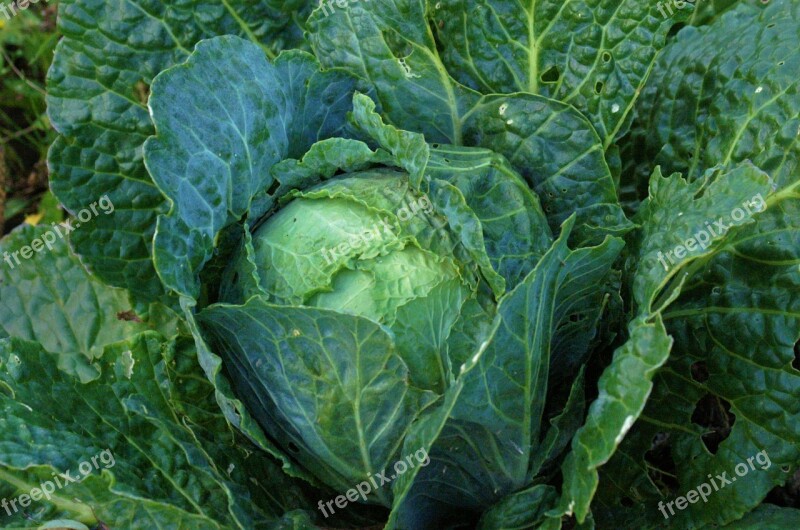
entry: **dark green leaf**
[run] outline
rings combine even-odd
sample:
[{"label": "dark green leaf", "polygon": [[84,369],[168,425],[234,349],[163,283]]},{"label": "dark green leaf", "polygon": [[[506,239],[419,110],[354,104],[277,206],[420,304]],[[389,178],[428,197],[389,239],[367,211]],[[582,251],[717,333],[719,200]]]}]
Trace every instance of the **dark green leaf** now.
[{"label": "dark green leaf", "polygon": [[[384,328],[366,319],[321,309],[271,305],[255,296],[243,306],[221,305],[213,306],[200,313],[199,318],[217,352],[222,355],[235,387],[261,425],[301,462],[338,491],[345,491],[378,472],[389,468],[400,454],[398,445],[416,417],[436,396],[409,386],[407,366],[398,354],[391,338]],[[390,490],[374,491],[373,501],[390,505]]]},{"label": "dark green leaf", "polygon": [[430,14],[440,44],[442,61],[458,81],[485,94],[523,92],[545,96],[571,105],[587,116],[600,136],[605,150],[625,127],[628,114],[665,40],[667,31],[673,24],[691,13],[691,7],[669,19],[659,14],[654,2],[635,0],[604,2],[596,0],[440,0],[433,5]]},{"label": "dark green leaf", "polygon": [[64,36],[58,47],[48,77],[48,115],[60,135],[50,150],[49,161],[53,191],[70,211],[76,212],[106,193],[116,207],[115,216],[96,218],[92,228],[73,233],[73,240],[80,255],[99,277],[113,285],[130,288],[137,296],[149,301],[163,292],[151,258],[151,245],[158,215],[168,210],[167,202],[144,169],[142,144],[154,131],[146,104],[151,83],[159,72],[184,60],[200,40],[218,35],[236,34],[262,44],[264,52],[274,55],[280,49],[302,44],[302,32],[295,22],[294,10],[302,9],[307,12],[311,5],[295,0],[287,3],[274,0],[253,3],[241,0],[222,2],[202,0],[182,3],[135,0],[131,1],[113,0],[87,3],[79,0],[60,0],[59,5],[59,29]]},{"label": "dark green leaf", "polygon": [[[477,365],[471,369],[463,368],[459,381],[463,388],[448,421],[430,452],[431,464],[420,472],[406,500],[407,509],[400,508],[401,517],[405,516],[407,525],[412,520],[423,520],[429,525],[460,519],[487,508],[506,495],[530,484],[538,470],[531,467],[543,463],[533,455],[539,448],[541,424],[548,387],[550,343],[560,332],[560,326],[574,310],[600,307],[604,292],[602,285],[622,247],[622,241],[609,238],[600,246],[571,251],[566,244],[574,218],[566,223],[560,238],[525,279],[501,301],[498,308],[499,328],[470,362]],[[593,326],[597,319],[587,319],[583,325]],[[548,452],[552,444],[542,449]]]},{"label": "dark green leaf", "polygon": [[273,66],[258,46],[236,37],[221,37],[200,43],[187,62],[164,73],[154,81],[150,106],[158,135],[144,145],[148,171],[173,205],[170,214],[159,218],[154,252],[156,267],[163,283],[177,292],[195,297],[199,295],[198,272],[211,257],[217,232],[246,215],[255,194],[271,185],[271,168],[283,159],[300,157],[317,141],[337,134],[345,125],[345,113],[350,110],[354,83],[345,73],[333,71],[321,72],[313,57],[302,52],[291,52],[280,55]]},{"label": "dark green leaf", "polygon": [[[86,385],[55,367],[54,357],[36,344],[18,339],[0,340],[0,411],[0,494],[11,499],[51,480],[58,472],[85,479],[73,484],[63,476],[51,499],[42,499],[34,508],[39,517],[76,519],[88,524],[96,524],[92,510],[112,528],[143,529],[181,527],[204,529],[240,529],[269,528],[271,519],[278,517],[289,507],[305,503],[303,495],[270,459],[252,451],[237,433],[230,430],[214,402],[213,389],[200,372],[189,343],[164,343],[156,333],[148,332],[126,341],[107,346],[101,356],[102,375]],[[23,521],[21,512],[9,517],[2,512],[0,523],[5,528],[9,520]]]}]

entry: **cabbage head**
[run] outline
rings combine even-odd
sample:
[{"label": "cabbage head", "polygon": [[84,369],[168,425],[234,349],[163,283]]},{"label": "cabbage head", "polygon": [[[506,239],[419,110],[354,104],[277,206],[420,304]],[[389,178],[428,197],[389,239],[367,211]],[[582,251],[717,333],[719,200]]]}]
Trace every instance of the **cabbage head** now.
[{"label": "cabbage head", "polygon": [[[185,63],[161,73],[154,81],[149,106],[158,133],[144,144],[145,163],[159,189],[170,199],[170,209],[159,217],[153,245],[153,261],[161,283],[176,296],[199,353],[199,358],[227,420],[280,463],[287,474],[304,480],[330,499],[386,472],[388,484],[374,484],[358,503],[392,508],[391,525],[407,529],[470,516],[461,508],[485,510],[505,496],[526,486],[551,461],[541,456],[564,448],[541,438],[551,372],[569,383],[557,388],[556,412],[582,390],[579,367],[585,362],[605,300],[614,289],[608,275],[623,243],[610,236],[597,246],[571,250],[567,245],[577,217],[558,219],[561,235],[556,239],[537,193],[504,156],[485,148],[429,143],[424,136],[385,123],[371,96],[359,92],[360,80],[340,69],[322,69],[312,55],[293,50],[268,60],[257,46],[230,36],[201,42]],[[404,474],[394,466],[422,453],[430,458],[423,467],[418,457]],[[362,513],[356,509],[339,515],[355,524]],[[491,100],[499,117],[508,104]],[[432,490],[441,496],[441,503],[425,501]],[[583,222],[575,233],[591,233]],[[541,443],[553,445],[547,451],[535,449]],[[212,87],[197,81],[213,78]]]}]

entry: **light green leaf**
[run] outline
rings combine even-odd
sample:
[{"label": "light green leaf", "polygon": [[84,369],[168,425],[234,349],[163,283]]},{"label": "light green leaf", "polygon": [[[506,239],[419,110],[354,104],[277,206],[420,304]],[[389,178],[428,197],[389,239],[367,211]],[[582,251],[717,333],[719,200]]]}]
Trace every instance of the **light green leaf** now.
[{"label": "light green leaf", "polygon": [[373,164],[393,165],[394,160],[389,154],[381,149],[372,150],[368,145],[360,141],[346,138],[329,138],[313,144],[300,160],[291,158],[283,160],[274,165],[271,170],[272,177],[281,184],[272,194],[267,189],[257,193],[253,203],[263,196],[266,207],[256,205],[257,212],[253,212],[253,204],[248,218],[257,219],[275,205],[276,198],[281,198],[294,189],[304,189],[332,177],[339,171],[349,173],[368,169]]},{"label": "light green leaf", "polygon": [[656,313],[651,322],[641,318],[632,322],[629,326],[630,339],[616,351],[611,366],[604,371],[598,383],[599,395],[592,404],[585,423],[572,440],[572,450],[562,466],[564,481],[561,499],[558,508],[549,513],[553,516],[574,514],[580,523],[587,518],[590,503],[598,485],[598,467],[607,462],[643,410],[653,386],[652,380],[658,368],[666,362],[673,341],[667,334],[660,316]]},{"label": "light green leaf", "polygon": [[[39,343],[46,350],[58,356],[58,367],[86,381],[95,378],[100,373],[95,361],[102,354],[104,346],[151,327],[136,315],[125,291],[104,285],[88,274],[77,257],[72,254],[66,241],[58,236],[66,229],[43,225],[36,227],[25,225],[0,241],[0,255],[9,258],[0,264],[0,329],[4,335]],[[40,252],[23,249],[31,245],[41,248]]]},{"label": "light green leaf", "polygon": [[75,521],[61,519],[48,522],[40,526],[39,530],[49,529],[64,530],[90,530],[87,526]]},{"label": "light green leaf", "polygon": [[455,238],[459,241],[471,260],[475,262],[498,300],[506,291],[506,280],[493,268],[488,253],[481,222],[477,215],[467,204],[467,200],[461,191],[455,186],[445,181],[436,179],[431,182],[431,199],[437,210],[446,218]]},{"label": "light green leaf", "polygon": [[397,129],[391,125],[385,124],[379,114],[375,113],[375,104],[368,96],[361,94],[355,94],[353,102],[353,119],[358,129],[364,132],[393,156],[396,161],[409,175],[412,186],[416,189],[421,189],[422,181],[430,155],[430,148],[422,134]]},{"label": "light green leaf", "polygon": [[454,378],[452,371],[452,362],[448,355],[447,343],[454,325],[468,296],[468,292],[457,279],[447,279],[434,287],[423,297],[418,297],[398,308],[396,320],[391,327],[396,337],[398,351],[407,353],[402,356],[409,366],[412,383],[421,388],[433,390],[441,394]]},{"label": "light green leaf", "polygon": [[493,294],[485,283],[481,283],[478,291],[470,296],[463,304],[459,313],[459,317],[451,330],[447,345],[448,349],[448,357],[452,366],[458,367],[467,362],[472,356],[491,335],[490,331],[496,312],[496,304]]},{"label": "light green leaf", "polygon": [[659,167],[654,172],[650,181],[649,198],[643,204],[635,220],[643,227],[632,236],[633,243],[627,265],[628,272],[631,277],[635,306],[642,314],[658,310],[654,305],[657,297],[671,278],[681,276],[679,272],[693,262],[708,256],[726,242],[724,237],[731,228],[751,223],[767,208],[767,200],[772,190],[769,177],[750,163],[744,163],[727,171],[711,169],[700,179],[689,182],[678,174],[663,178]]}]

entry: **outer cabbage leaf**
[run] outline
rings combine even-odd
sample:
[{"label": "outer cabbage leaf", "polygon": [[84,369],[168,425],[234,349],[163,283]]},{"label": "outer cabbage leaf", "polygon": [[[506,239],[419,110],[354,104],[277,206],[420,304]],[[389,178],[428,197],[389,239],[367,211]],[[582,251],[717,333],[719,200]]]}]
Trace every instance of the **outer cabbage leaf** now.
[{"label": "outer cabbage leaf", "polygon": [[506,156],[514,168],[518,170],[540,197],[551,227],[554,233],[571,214],[577,213],[577,224],[572,241],[577,244],[598,244],[607,235],[621,236],[633,227],[621,209],[611,172],[605,160],[603,144],[587,118],[568,105],[542,97],[528,94],[517,94],[508,96],[484,96],[470,111],[464,122],[466,145],[479,145]]},{"label": "outer cabbage leaf", "polygon": [[59,4],[59,31],[64,37],[58,46],[48,78],[48,114],[54,126],[61,134],[50,150],[51,187],[61,202],[72,212],[87,206],[86,201],[108,194],[116,208],[116,216],[97,218],[92,227],[73,233],[72,238],[78,252],[92,270],[105,282],[129,289],[138,297],[148,301],[163,292],[151,259],[151,245],[157,217],[167,208],[163,197],[145,170],[141,146],[154,129],[146,106],[150,84],[159,72],[184,60],[200,40],[218,35],[235,34],[260,44],[264,53],[274,56],[279,50],[302,45],[302,29],[295,23],[311,8],[312,2],[265,0],[256,2],[205,0],[182,2],[112,0],[93,2],[62,0]]},{"label": "outer cabbage leaf", "polygon": [[754,5],[756,2],[749,0],[712,0],[704,2],[696,2],[691,18],[686,23],[696,26],[712,24],[725,12],[735,7],[739,3],[746,1],[750,1]]},{"label": "outer cabbage leaf", "polygon": [[215,387],[215,397],[227,421],[241,432],[258,447],[282,462],[284,472],[293,477],[300,478],[311,484],[322,485],[312,475],[296,464],[294,460],[265,435],[264,431],[242,401],[235,397],[230,381],[223,373],[223,365],[222,360],[211,348],[204,338],[196,318],[196,301],[186,297],[181,297],[181,306],[189,328],[194,339],[198,354],[198,360],[207,377]]},{"label": "outer cabbage leaf", "polygon": [[[616,486],[604,491],[599,498],[596,512],[615,525],[663,519],[654,503],[669,501],[706,481],[708,473],[732,473],[735,467],[764,449],[773,463],[768,469],[756,469],[712,495],[703,506],[692,506],[673,517],[679,525],[719,525],[737,519],[758,504],[773,486],[785,480],[798,461],[797,401],[785,397],[798,394],[798,371],[793,367],[800,330],[798,319],[798,251],[800,239],[798,200],[798,118],[796,38],[800,13],[795,2],[775,1],[764,7],[742,2],[708,27],[683,29],[664,55],[662,65],[682,64],[684,74],[659,71],[645,91],[631,145],[651,161],[653,156],[671,169],[684,170],[694,180],[712,165],[750,159],[773,177],[774,194],[765,197],[767,209],[755,217],[756,223],[731,229],[720,246],[683,270],[683,292],[664,312],[664,323],[675,339],[674,355],[657,377],[651,403],[606,470]],[[676,470],[655,467],[645,454],[655,447],[675,461]],[[698,413],[708,410],[708,403],[716,407],[720,418],[711,424]],[[625,497],[639,501],[622,516],[619,508]],[[723,439],[718,447],[704,445],[704,435]],[[673,474],[678,485],[661,480]],[[674,215],[665,207],[658,216]],[[645,170],[643,162],[635,178]]]},{"label": "outer cabbage leaf", "polygon": [[605,2],[598,0],[442,0],[436,2],[430,13],[445,66],[458,81],[485,94],[523,92],[545,96],[572,105],[588,117],[600,136],[606,149],[627,125],[629,112],[653,65],[659,50],[665,45],[668,28],[691,13],[692,6],[665,19],[652,2],[636,0]]},{"label": "outer cabbage leaf", "polygon": [[430,183],[430,193],[432,202],[436,205],[437,211],[441,212],[446,217],[450,229],[460,243],[466,254],[465,260],[474,261],[486,280],[495,297],[499,299],[506,291],[506,280],[494,269],[487,253],[482,224],[474,211],[468,206],[466,198],[457,187],[444,180],[434,179]]},{"label": "outer cabbage leaf", "polygon": [[559,506],[547,513],[554,517],[574,514],[580,523],[587,519],[590,503],[598,486],[599,481],[597,468],[606,463],[641,413],[652,389],[652,379],[657,369],[666,361],[673,341],[667,334],[660,316],[656,313],[649,322],[643,318],[629,324],[629,337],[626,343],[615,351],[612,363],[603,373],[599,381],[599,395],[590,407],[586,421],[572,440],[572,449],[562,465],[562,473],[565,478]]},{"label": "outer cabbage leaf", "polygon": [[690,180],[700,177],[708,168],[749,160],[772,177],[780,187],[793,182],[800,167],[800,143],[797,139],[800,128],[800,101],[798,97],[800,61],[796,46],[800,33],[800,4],[789,0],[773,0],[766,5],[762,2],[740,2],[710,26],[684,28],[661,55],[637,105],[637,116],[629,138],[623,141],[635,160],[624,179],[630,182],[644,182],[655,164],[661,165],[667,174],[677,170]]},{"label": "outer cabbage leaf", "polygon": [[426,4],[423,0],[371,0],[364,2],[356,2],[327,16],[319,8],[309,18],[310,40],[317,56],[324,65],[343,67],[373,87],[381,110],[392,124],[404,129],[424,133],[427,142],[444,142],[460,145],[462,141],[463,117],[478,99],[479,94],[453,81],[438,55],[433,36],[425,20]]},{"label": "outer cabbage leaf", "polygon": [[[547,430],[536,452],[532,455],[530,469],[535,470],[540,470],[540,476],[549,473],[554,463],[560,460],[563,451],[569,444],[573,436],[583,423],[585,412],[585,371],[582,367],[572,383],[569,394],[559,413],[549,420],[550,426]],[[551,378],[554,371],[551,354]],[[538,477],[534,477],[534,481],[538,482]],[[548,403],[551,409],[553,404]],[[559,401],[556,406],[561,405]]]},{"label": "outer cabbage leaf", "polygon": [[[631,250],[625,268],[630,281],[634,306],[640,313],[657,311],[656,299],[672,278],[684,279],[687,266],[710,255],[715,249],[725,244],[724,238],[731,227],[752,224],[767,207],[767,200],[772,190],[772,184],[767,174],[747,162],[730,170],[710,169],[702,178],[689,182],[677,173],[664,178],[657,167],[650,179],[649,197],[643,204],[635,220],[640,223],[641,229],[631,235]],[[679,246],[683,246],[687,252],[674,251]],[[697,244],[686,243],[693,238]],[[737,209],[743,216],[736,214]]]},{"label": "outer cabbage leaf", "polygon": [[484,245],[493,269],[504,278],[507,288],[512,288],[522,280],[546,252],[553,239],[538,197],[531,190],[504,158],[489,150],[451,146],[441,146],[432,150],[426,174],[432,179],[446,181],[459,190],[467,205],[474,213],[480,222]]},{"label": "outer cabbage leaf", "polygon": [[[692,276],[680,297],[664,313],[665,322],[676,343],[669,362],[656,378],[656,388],[640,423],[623,445],[619,457],[610,463],[608,472],[616,474],[622,484],[638,484],[637,489],[608,490],[599,500],[609,507],[617,507],[623,496],[631,496],[645,505],[641,518],[661,518],[654,504],[659,500],[666,502],[705,481],[708,473],[728,472],[731,477],[736,466],[764,450],[772,463],[763,470],[760,465],[710,497],[706,506],[691,506],[673,518],[685,525],[722,524],[737,519],[761,502],[771,488],[788,479],[800,460],[800,427],[796,400],[787,397],[798,394],[800,375],[794,366],[796,345],[800,339],[800,276],[798,272],[800,240],[800,212],[797,191],[774,194],[757,223],[731,232],[725,245]],[[644,460],[653,440],[667,435],[669,442],[665,447],[676,464],[677,471],[656,468]],[[697,413],[710,402],[723,411],[721,419],[709,425]],[[713,452],[704,443],[704,435],[723,432],[723,440]],[[676,474],[677,486],[666,487],[660,479],[663,473]]]},{"label": "outer cabbage leaf", "polygon": [[246,215],[255,194],[273,183],[270,169],[281,160],[300,157],[315,141],[336,135],[346,125],[345,114],[351,108],[354,80],[342,72],[321,72],[314,58],[302,52],[287,52],[271,64],[260,48],[237,37],[219,37],[199,44],[187,62],[160,75],[154,82],[150,106],[158,134],[145,144],[145,155],[148,171],[172,205],[169,215],[159,217],[154,252],[156,268],[164,284],[179,293],[197,298],[200,294],[199,271],[212,257],[217,233]]},{"label": "outer cabbage leaf", "polygon": [[[577,311],[588,311],[602,307],[603,283],[622,247],[622,240],[610,238],[597,247],[570,250],[566,244],[574,218],[566,223],[561,236],[524,280],[501,300],[498,309],[499,326],[479,352],[469,361],[476,366],[461,369],[459,396],[430,453],[431,464],[419,472],[403,503],[395,506],[397,524],[402,528],[435,528],[442,524],[463,519],[488,508],[502,497],[530,484],[544,460],[536,457],[540,442],[544,408],[547,395],[551,342],[561,331],[561,324]],[[595,318],[584,320],[584,325],[594,326]],[[552,446],[552,440],[543,449],[547,452]]]},{"label": "outer cabbage leaf", "polygon": [[[157,333],[147,332],[132,339],[107,346],[102,354],[103,375],[85,385],[56,367],[54,356],[37,344],[16,338],[0,340],[0,435],[0,495],[11,499],[68,470],[72,478],[81,478],[77,465],[108,449],[112,457],[103,454],[91,474],[77,483],[63,482],[50,499],[43,498],[36,505],[37,518],[71,519],[94,525],[96,516],[113,528],[139,529],[188,527],[202,529],[238,529],[273,528],[284,512],[309,503],[303,494],[267,456],[255,452],[226,424],[213,399],[213,389],[199,370],[190,342],[164,343]],[[27,526],[20,512],[10,518],[5,510],[0,515],[0,527]]]},{"label": "outer cabbage leaf", "polygon": [[558,498],[557,493],[553,487],[548,485],[537,485],[508,496],[485,512],[481,518],[477,530],[494,530],[499,528],[518,529],[538,529],[545,530],[561,528],[560,520],[547,517],[545,512]]},{"label": "outer cabbage leaf", "polygon": [[[131,312],[132,306],[125,291],[108,287],[90,276],[64,240],[57,237],[53,227],[47,226],[32,227],[25,224],[0,242],[0,254],[8,253],[10,266],[6,263],[0,264],[0,328],[5,335],[39,343],[46,350],[58,356],[59,368],[78,376],[85,381],[95,378],[100,372],[95,362],[102,353],[105,346],[153,326],[144,323]],[[43,246],[42,251],[16,265],[14,253],[49,232],[56,241],[50,248]]]},{"label": "outer cabbage leaf", "polygon": [[793,528],[800,525],[800,510],[775,506],[770,504],[762,504],[743,518],[724,527],[729,530],[783,530],[787,528]]},{"label": "outer cabbage leaf", "polygon": [[[442,399],[434,406],[428,408],[411,427],[405,440],[403,447],[406,454],[423,449],[429,454],[433,445],[439,437],[464,388],[464,377],[459,377],[446,391]],[[392,485],[394,497],[392,509],[386,526],[387,530],[399,530],[406,527],[402,521],[406,516],[407,501],[419,474],[424,468],[420,466],[416,466],[396,478]],[[475,368],[489,341],[485,340],[469,355],[467,360],[461,365],[460,374],[462,376]],[[501,319],[496,316],[490,325],[487,336],[491,337],[499,327]]]},{"label": "outer cabbage leaf", "polygon": [[[598,468],[608,461],[643,410],[653,387],[653,379],[658,370],[668,359],[673,340],[664,328],[662,312],[679,294],[691,272],[686,272],[728,244],[728,239],[719,234],[710,238],[704,248],[697,248],[680,258],[671,269],[666,269],[657,258],[658,252],[666,253],[698,229],[706,228],[706,221],[729,217],[732,209],[753,200],[753,194],[760,193],[765,201],[771,188],[768,177],[748,163],[729,171],[709,171],[704,179],[689,183],[676,174],[665,180],[657,169],[651,179],[651,198],[642,208],[637,219],[643,227],[632,234],[627,266],[630,286],[629,302],[635,310],[634,317],[628,326],[629,339],[615,351],[611,365],[606,368],[599,382],[599,395],[590,408],[586,423],[578,432],[572,442],[572,451],[562,468],[565,484],[558,510],[565,514],[574,514],[581,523],[588,513],[589,505],[598,485]],[[672,276],[678,278],[671,284],[667,283]]]},{"label": "outer cabbage leaf", "polygon": [[418,133],[399,129],[384,121],[376,111],[376,105],[371,99],[362,94],[357,94],[354,98],[353,120],[356,128],[366,134],[369,140],[376,142],[383,148],[390,153],[398,165],[408,172],[412,185],[416,188],[420,188],[430,155],[430,148],[424,136]]},{"label": "outer cabbage leaf", "polygon": [[[201,311],[198,318],[212,345],[226,360],[226,366],[239,394],[262,425],[268,428],[271,435],[292,449],[296,458],[338,491],[344,491],[390,466],[399,457],[399,445],[415,417],[435,399],[435,395],[409,386],[407,367],[395,349],[391,336],[380,326],[366,319],[321,309],[271,305],[257,296],[243,306],[215,305]],[[372,501],[390,505],[389,490],[378,488]]]}]

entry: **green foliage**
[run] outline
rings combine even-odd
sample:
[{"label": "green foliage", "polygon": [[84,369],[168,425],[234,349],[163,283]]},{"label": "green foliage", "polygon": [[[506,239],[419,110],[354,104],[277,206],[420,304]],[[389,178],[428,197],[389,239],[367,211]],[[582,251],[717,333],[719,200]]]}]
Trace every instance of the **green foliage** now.
[{"label": "green foliage", "polygon": [[[563,528],[795,528],[800,510],[773,504],[800,461],[798,345],[800,341],[800,96],[798,92],[800,5],[791,0],[690,2],[664,17],[655,1],[358,0],[332,3],[257,1],[64,0],[60,7],[61,40],[48,76],[48,114],[59,134],[49,151],[53,195],[72,213],[107,194],[116,209],[57,239],[58,211],[45,199],[37,227],[18,228],[0,243],[0,497],[12,499],[107,448],[116,462],[34,504],[29,514],[0,512],[0,527],[216,528],[558,529]],[[712,491],[706,481],[725,472],[736,480]],[[703,485],[710,489],[702,503],[690,499]]]}]

